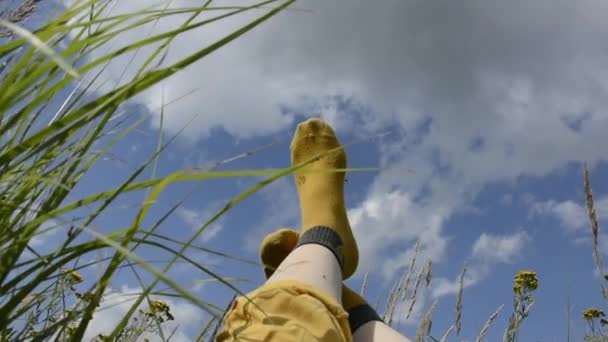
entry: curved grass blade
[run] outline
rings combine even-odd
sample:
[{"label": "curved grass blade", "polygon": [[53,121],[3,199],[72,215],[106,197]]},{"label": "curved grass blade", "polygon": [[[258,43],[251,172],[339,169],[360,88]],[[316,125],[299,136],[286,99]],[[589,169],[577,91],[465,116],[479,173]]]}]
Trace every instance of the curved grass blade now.
[{"label": "curved grass blade", "polygon": [[30,32],[23,28],[10,22],[0,18],[0,25],[4,26],[15,33],[19,35],[25,39],[33,46],[47,56],[59,67],[74,78],[80,77],[79,73],[60,57],[49,47],[42,41]]}]

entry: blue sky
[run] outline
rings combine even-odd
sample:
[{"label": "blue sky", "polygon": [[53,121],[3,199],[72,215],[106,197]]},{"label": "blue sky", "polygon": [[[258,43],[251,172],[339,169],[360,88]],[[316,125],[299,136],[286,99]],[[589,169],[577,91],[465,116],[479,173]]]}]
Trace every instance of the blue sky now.
[{"label": "blue sky", "polygon": [[[384,2],[381,7],[355,0],[349,8],[319,1],[300,2],[297,6],[314,12],[286,12],[125,106],[127,123],[145,115],[149,119],[112,149],[112,156],[99,163],[83,178],[71,198],[76,199],[119,184],[155,151],[159,130],[160,104],[196,91],[164,108],[163,141],[185,126],[183,133],[161,156],[157,175],[163,176],[184,168],[206,165],[274,142],[272,147],[223,166],[219,170],[279,168],[289,166],[289,143],[296,123],[318,114],[332,124],[342,142],[360,141],[347,149],[350,167],[382,167],[381,172],[348,174],[347,197],[349,216],[363,256],[358,272],[347,284],[359,290],[364,272],[371,271],[366,296],[373,305],[380,294],[386,294],[410,262],[416,240],[420,241],[419,267],[428,256],[433,260],[433,280],[429,289],[421,289],[413,317],[400,323],[400,330],[413,337],[419,319],[434,300],[439,300],[433,322],[433,336],[440,336],[453,322],[458,277],[466,260],[469,267],[464,296],[462,338],[473,340],[490,314],[505,303],[486,340],[500,340],[512,308],[511,287],[514,274],[521,269],[537,270],[540,281],[533,312],[521,328],[522,340],[565,341],[567,296],[572,302],[572,330],[575,341],[585,332],[580,310],[591,305],[604,307],[593,264],[582,182],[582,161],[589,161],[600,224],[608,224],[608,153],[606,148],[608,74],[603,63],[607,53],[598,42],[608,29],[600,15],[603,5],[591,1],[569,2],[536,1],[534,5],[519,0],[507,3],[498,1]],[[299,220],[297,197],[290,177],[269,186],[231,210],[197,240],[197,244],[257,262],[257,247],[263,236],[278,227],[297,227]],[[235,195],[259,181],[258,177],[171,184],[156,202],[144,224],[149,226],[193,189],[192,196],[158,229],[168,236],[183,240]],[[192,251],[189,255],[224,276],[250,279],[238,285],[247,292],[263,281],[261,267]],[[208,275],[180,264],[170,274],[205,300],[222,307],[231,299],[231,292],[219,284],[196,285]],[[166,59],[170,63],[252,17],[245,16],[177,38]],[[106,233],[129,225],[146,194],[140,191],[120,198],[119,204],[95,223],[95,228]],[[206,317],[187,303],[173,301],[183,341],[193,337]],[[136,279],[125,268],[113,282],[109,302],[138,287]],[[115,85],[129,57],[114,62],[105,75],[102,91]],[[123,307],[119,305],[96,318],[96,329],[103,330]],[[141,255],[150,260],[166,260],[167,255],[142,248]],[[60,233],[46,235],[38,248],[52,248]],[[157,32],[181,24],[181,17],[159,23]],[[139,5],[119,0],[114,11],[134,10]],[[147,33],[143,29],[114,42],[117,46]],[[195,5],[195,0],[173,1],[175,7]],[[608,245],[602,243],[602,252],[608,255]],[[141,178],[151,177],[151,168]]]}]

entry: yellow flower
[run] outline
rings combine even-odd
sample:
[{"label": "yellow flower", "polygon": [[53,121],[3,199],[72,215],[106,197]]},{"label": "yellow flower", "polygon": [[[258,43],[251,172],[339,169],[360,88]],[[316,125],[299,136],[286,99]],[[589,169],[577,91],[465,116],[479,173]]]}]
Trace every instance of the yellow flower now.
[{"label": "yellow flower", "polygon": [[520,285],[516,283],[513,287],[513,289],[514,293],[519,294],[521,293],[521,285]]},{"label": "yellow flower", "polygon": [[164,302],[151,300],[150,305],[151,303],[151,310],[157,312],[169,312],[170,308],[169,305]]},{"label": "yellow flower", "polygon": [[84,281],[84,277],[74,270],[62,270],[62,275],[66,277],[71,284],[76,284],[80,283]]},{"label": "yellow flower", "polygon": [[151,300],[150,303],[150,308],[147,314],[151,316],[156,316],[156,317],[161,319],[161,321],[164,321],[163,317],[165,317],[169,320],[173,320],[174,318],[172,314],[170,312],[170,307],[167,303],[160,301]]},{"label": "yellow flower", "polygon": [[521,291],[521,289],[532,291],[536,290],[538,287],[538,279],[536,275],[536,272],[523,270],[518,273],[515,277],[515,281],[514,292],[515,290],[515,286],[518,286],[518,291]]},{"label": "yellow flower", "polygon": [[595,307],[591,307],[583,311],[583,318],[588,321],[590,321],[605,316],[604,312],[602,310]]}]

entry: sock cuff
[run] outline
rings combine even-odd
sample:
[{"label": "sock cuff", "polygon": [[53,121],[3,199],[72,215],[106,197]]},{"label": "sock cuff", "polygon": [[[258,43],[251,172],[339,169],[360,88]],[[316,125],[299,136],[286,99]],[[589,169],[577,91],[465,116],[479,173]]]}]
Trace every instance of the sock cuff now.
[{"label": "sock cuff", "polygon": [[360,327],[364,324],[371,321],[377,321],[384,322],[381,318],[373,308],[368,304],[362,304],[351,308],[348,312],[349,316],[348,317],[351,333],[354,333]]},{"label": "sock cuff", "polygon": [[340,236],[331,228],[324,226],[315,226],[308,229],[303,233],[302,233],[298,242],[296,248],[303,245],[312,243],[321,245],[329,249],[335,256],[340,266],[341,271],[344,267],[343,241]]}]

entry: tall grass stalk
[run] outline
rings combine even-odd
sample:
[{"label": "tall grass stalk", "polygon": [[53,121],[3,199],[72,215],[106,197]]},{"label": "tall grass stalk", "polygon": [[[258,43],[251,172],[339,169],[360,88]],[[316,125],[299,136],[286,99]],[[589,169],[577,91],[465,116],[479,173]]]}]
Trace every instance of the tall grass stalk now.
[{"label": "tall grass stalk", "polygon": [[463,300],[464,284],[464,280],[467,268],[466,262],[460,276],[459,284],[459,288],[457,297],[456,310],[456,317],[454,325],[456,330],[456,334],[459,335],[460,333],[462,322],[462,310]]},{"label": "tall grass stalk", "polygon": [[416,303],[418,289],[424,272],[424,267],[420,267],[420,268],[410,299],[411,301],[407,312],[406,319],[409,319],[410,316]]},{"label": "tall grass stalk", "polygon": [[419,241],[417,241],[414,248],[414,253],[410,262],[408,269],[404,286],[402,293],[402,301],[406,299],[407,293],[411,279],[412,274],[415,267],[416,259],[419,249]]},{"label": "tall grass stalk", "polygon": [[427,258],[425,265],[425,288],[427,288],[430,286],[432,278],[432,260],[429,258]]},{"label": "tall grass stalk", "polygon": [[446,331],[442,337],[441,336],[440,342],[447,342],[447,339],[451,332],[455,329],[455,325],[452,324]]},{"label": "tall grass stalk", "polygon": [[493,322],[497,317],[499,313],[502,309],[504,307],[504,303],[503,305],[500,305],[498,309],[491,315],[485,323],[480,331],[480,332],[476,338],[475,342],[482,342],[483,337],[485,336],[490,327]]},{"label": "tall grass stalk", "polygon": [[[583,168],[584,184],[584,188],[586,196],[586,203],[588,211],[588,216],[590,224],[592,236],[593,256],[598,272],[602,277],[605,273],[603,259],[599,247],[599,225],[594,204],[593,193],[591,187],[587,163],[584,163]],[[602,294],[605,300],[608,301],[608,289],[602,280],[600,283]]]},{"label": "tall grass stalk", "polygon": [[432,324],[432,315],[437,305],[437,301],[434,301],[422,318],[417,329],[417,333],[415,338],[415,342],[423,342],[428,335],[429,337]]}]

